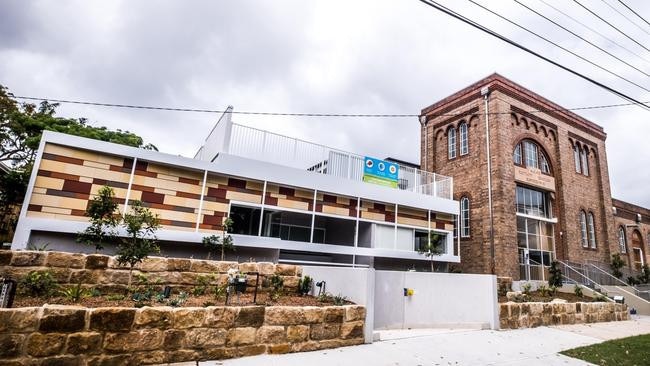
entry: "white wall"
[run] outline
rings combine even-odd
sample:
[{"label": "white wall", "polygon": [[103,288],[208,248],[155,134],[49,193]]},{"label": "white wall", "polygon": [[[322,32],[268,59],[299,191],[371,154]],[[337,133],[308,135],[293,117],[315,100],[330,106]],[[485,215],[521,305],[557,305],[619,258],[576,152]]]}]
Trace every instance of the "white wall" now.
[{"label": "white wall", "polygon": [[[374,325],[376,329],[451,327],[476,327],[498,329],[498,304],[496,282],[496,276],[486,275],[413,272],[384,271],[375,271],[375,284]],[[404,297],[404,288],[412,288],[415,292],[413,296]]]},{"label": "white wall", "polygon": [[366,343],[371,343],[374,326],[374,305],[375,270],[371,268],[358,268],[336,267],[314,266],[303,266],[303,276],[307,275],[313,278],[314,282],[313,294],[317,294],[318,290],[314,283],[321,281],[326,281],[326,291],[334,295],[341,295],[345,296],[357,304],[366,306],[367,313],[366,316],[365,339]]}]

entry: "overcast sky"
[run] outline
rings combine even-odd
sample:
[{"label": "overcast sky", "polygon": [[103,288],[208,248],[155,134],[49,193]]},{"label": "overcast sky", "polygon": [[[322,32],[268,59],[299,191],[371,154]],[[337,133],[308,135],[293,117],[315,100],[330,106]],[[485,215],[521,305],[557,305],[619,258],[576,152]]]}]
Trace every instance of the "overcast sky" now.
[{"label": "overcast sky", "polygon": [[[232,104],[235,110],[334,113],[418,113],[422,108],[496,71],[567,108],[619,103],[623,100],[434,10],[416,0],[294,1],[287,0],[187,1],[42,1],[0,0],[0,82],[17,95],[161,106],[220,109]],[[375,119],[234,116],[236,122],[294,136],[364,154],[395,157],[419,163],[419,131],[417,118]],[[615,197],[650,208],[650,147],[650,112],[634,106],[578,112],[585,117],[605,128],[611,186]],[[166,112],[63,105],[58,110],[62,117],[87,117],[92,124],[131,130],[168,153],[193,156],[217,118],[211,114]],[[579,60],[464,1],[442,1],[446,5],[546,55],[587,74],[638,99],[649,102],[650,94]],[[569,1],[545,0],[644,58],[639,58],[581,27],[538,0],[520,0],[650,74],[650,53]],[[512,1],[489,1],[489,7],[649,89],[648,78],[548,23]],[[630,36],[650,49],[650,27],[613,0],[580,0]],[[650,1],[626,0],[631,7],[650,19]],[[642,27],[635,26],[605,4],[610,4]]]}]

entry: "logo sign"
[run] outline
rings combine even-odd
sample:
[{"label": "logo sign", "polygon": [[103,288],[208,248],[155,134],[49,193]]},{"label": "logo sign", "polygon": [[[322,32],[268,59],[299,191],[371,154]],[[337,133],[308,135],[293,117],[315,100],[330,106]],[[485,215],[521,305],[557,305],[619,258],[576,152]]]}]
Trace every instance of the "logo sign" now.
[{"label": "logo sign", "polygon": [[396,188],[398,187],[399,164],[369,157],[364,157],[364,168],[363,181],[375,184]]}]

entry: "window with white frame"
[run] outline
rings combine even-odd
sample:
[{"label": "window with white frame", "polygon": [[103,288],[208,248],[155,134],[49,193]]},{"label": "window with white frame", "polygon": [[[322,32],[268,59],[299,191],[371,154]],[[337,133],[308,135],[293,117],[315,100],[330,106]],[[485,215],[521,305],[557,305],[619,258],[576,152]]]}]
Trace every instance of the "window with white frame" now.
[{"label": "window with white frame", "polygon": [[524,151],[525,155],[526,167],[531,168],[539,168],[538,157],[538,152],[536,144],[535,144],[530,141],[524,141]]},{"label": "window with white frame", "polygon": [[575,166],[575,170],[577,173],[581,173],[581,149],[578,144],[575,144],[574,147],[574,156]]},{"label": "window with white frame", "polygon": [[461,208],[460,212],[461,216],[460,221],[460,227],[461,237],[470,237],[470,203],[468,197],[462,197],[460,203]]},{"label": "window with white frame", "polygon": [[596,243],[595,228],[594,216],[592,212],[588,212],[588,229],[590,248],[595,249],[597,245]]},{"label": "window with white frame", "polygon": [[451,127],[448,131],[448,159],[452,159],[456,157],[456,132],[455,128]]},{"label": "window with white frame", "polygon": [[521,144],[517,144],[514,151],[513,156],[513,160],[516,165],[522,165],[522,148]]},{"label": "window with white frame", "polygon": [[582,149],[581,156],[582,174],[584,174],[586,176],[590,175],[589,174],[588,155],[588,150],[586,147]]},{"label": "window with white frame", "polygon": [[460,149],[460,156],[468,154],[469,150],[468,145],[468,127],[467,123],[463,122],[464,123],[461,123],[459,127]]},{"label": "window with white frame", "polygon": [[618,237],[619,249],[621,253],[625,253],[627,252],[626,247],[626,235],[625,230],[623,226],[619,226],[618,235]]},{"label": "window with white frame", "polygon": [[524,140],[517,144],[513,152],[513,160],[514,164],[528,168],[540,169],[544,174],[551,174],[551,170],[548,158],[542,147],[532,140]]},{"label": "window with white frame", "polygon": [[586,214],[584,210],[580,210],[580,218],[581,238],[581,243],[584,248],[588,247],[588,242],[587,225]]}]

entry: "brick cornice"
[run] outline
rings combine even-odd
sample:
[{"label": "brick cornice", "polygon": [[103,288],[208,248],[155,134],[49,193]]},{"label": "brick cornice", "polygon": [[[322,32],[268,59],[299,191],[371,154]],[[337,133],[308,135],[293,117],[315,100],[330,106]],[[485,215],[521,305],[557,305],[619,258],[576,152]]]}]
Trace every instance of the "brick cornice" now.
[{"label": "brick cornice", "polygon": [[[432,127],[433,129],[437,129],[439,127],[447,124],[451,121],[454,121],[466,116],[474,115],[479,111],[479,107],[473,107],[469,109],[454,116],[448,118],[442,121],[435,123]],[[436,117],[430,117],[432,118],[427,117],[427,122],[428,124],[429,120],[434,118]]]}]

